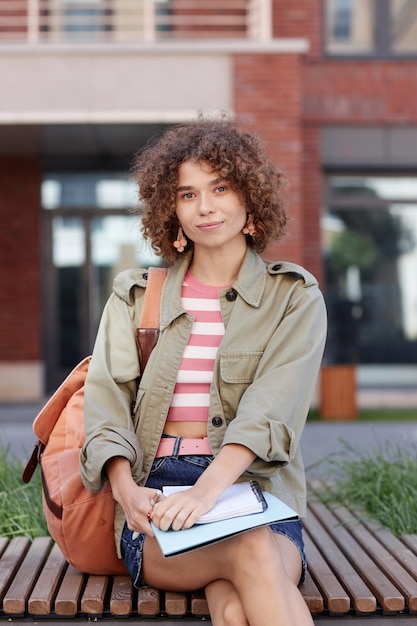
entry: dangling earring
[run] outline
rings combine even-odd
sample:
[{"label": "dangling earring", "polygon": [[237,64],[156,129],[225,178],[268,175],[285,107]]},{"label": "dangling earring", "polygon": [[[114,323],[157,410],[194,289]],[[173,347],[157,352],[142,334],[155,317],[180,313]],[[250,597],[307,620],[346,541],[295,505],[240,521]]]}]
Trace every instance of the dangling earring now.
[{"label": "dangling earring", "polygon": [[251,213],[248,213],[248,216],[246,225],[242,230],[243,234],[248,235],[252,237],[254,237],[256,233],[256,229],[254,224],[253,221],[253,217]]},{"label": "dangling earring", "polygon": [[173,245],[179,253],[183,252],[188,242],[183,233],[182,227],[180,226],[178,230],[177,238],[173,243]]}]

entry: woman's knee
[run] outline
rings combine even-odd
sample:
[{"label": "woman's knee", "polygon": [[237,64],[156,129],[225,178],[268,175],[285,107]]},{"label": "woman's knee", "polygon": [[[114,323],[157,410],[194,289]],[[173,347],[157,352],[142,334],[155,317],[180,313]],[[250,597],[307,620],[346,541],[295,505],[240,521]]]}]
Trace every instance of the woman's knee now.
[{"label": "woman's knee", "polygon": [[235,538],[239,540],[236,546],[236,552],[232,561],[235,572],[239,579],[243,575],[258,577],[260,572],[265,577],[269,570],[275,576],[281,567],[284,576],[286,573],[283,561],[279,547],[275,541],[273,532],[268,528],[263,527],[243,534]]},{"label": "woman's knee", "polygon": [[242,559],[248,559],[251,564],[257,561],[261,563],[268,559],[274,551],[274,543],[272,531],[266,527],[260,527],[249,532],[243,533],[237,537],[239,544],[238,549],[242,554]]},{"label": "woman's knee", "polygon": [[244,613],[240,599],[235,588],[229,581],[219,580],[212,583],[206,587],[206,595],[209,607],[211,619],[214,626],[248,626],[248,622]]},{"label": "woman's knee", "polygon": [[237,598],[233,598],[229,601],[224,603],[222,610],[222,622],[223,626],[248,626],[248,622],[242,608],[240,601],[239,602]]}]

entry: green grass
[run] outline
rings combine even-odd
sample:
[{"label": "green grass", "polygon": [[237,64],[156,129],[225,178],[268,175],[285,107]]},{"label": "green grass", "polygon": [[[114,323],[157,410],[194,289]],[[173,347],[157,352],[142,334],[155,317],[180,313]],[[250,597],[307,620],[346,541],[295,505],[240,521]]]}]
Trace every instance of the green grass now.
[{"label": "green grass", "polygon": [[[406,533],[417,533],[417,451],[387,444],[383,449],[360,451],[343,441],[344,448],[335,457],[329,456],[322,462],[326,464],[325,472],[320,471],[331,479],[321,493],[319,498],[327,502],[339,503],[360,512],[363,516],[376,521],[389,528],[396,537]],[[23,484],[21,477],[24,463],[10,457],[0,441],[0,536],[10,537],[23,536],[32,537],[49,535],[43,513],[41,493],[42,489],[39,468],[35,473],[30,484]],[[367,419],[374,421],[382,414],[396,415],[398,420],[407,418],[402,416],[404,410],[394,411],[388,410],[376,411],[363,411],[368,415]],[[369,418],[369,413],[373,414],[373,420]]]},{"label": "green grass", "polygon": [[[390,422],[393,421],[417,421],[417,408],[381,408],[379,409],[361,409],[358,413],[357,421],[367,422],[386,421]],[[320,413],[318,409],[311,409],[308,416],[308,421],[321,421]]]},{"label": "green grass", "polygon": [[378,522],[389,529],[397,538],[404,534],[417,533],[417,451],[387,444],[383,449],[361,452],[344,442],[344,449],[342,455],[338,454],[337,459],[328,458],[329,470],[326,474],[332,478],[320,495],[320,499],[328,503],[337,503],[352,509],[363,517]]},{"label": "green grass", "polygon": [[11,539],[17,536],[25,536],[32,539],[38,536],[44,536],[49,535],[43,513],[41,494],[42,493],[41,480],[39,468],[35,473],[30,484],[24,484],[21,478],[24,464],[20,461],[10,457],[7,450],[0,444],[0,536],[5,536]]}]

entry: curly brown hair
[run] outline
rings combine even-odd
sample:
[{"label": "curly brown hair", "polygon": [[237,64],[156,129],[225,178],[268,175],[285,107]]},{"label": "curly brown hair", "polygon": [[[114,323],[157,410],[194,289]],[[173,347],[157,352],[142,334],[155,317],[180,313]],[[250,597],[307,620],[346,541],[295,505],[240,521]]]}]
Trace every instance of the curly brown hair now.
[{"label": "curly brown hair", "polygon": [[[262,142],[258,136],[241,128],[233,121],[222,119],[200,119],[190,123],[171,127],[155,142],[147,146],[134,158],[133,169],[139,188],[140,204],[137,211],[142,215],[142,230],[144,238],[150,240],[153,250],[164,258],[168,265],[172,264],[180,254],[173,245],[180,225],[175,210],[179,166],[186,161],[207,163],[213,172],[217,172],[241,194],[248,210],[252,215],[256,233],[254,237],[247,235],[248,246],[261,253],[268,243],[279,240],[284,234],[287,221],[284,190],[287,184],[284,176],[267,155]],[[188,241],[187,248],[192,249],[193,243]]]}]

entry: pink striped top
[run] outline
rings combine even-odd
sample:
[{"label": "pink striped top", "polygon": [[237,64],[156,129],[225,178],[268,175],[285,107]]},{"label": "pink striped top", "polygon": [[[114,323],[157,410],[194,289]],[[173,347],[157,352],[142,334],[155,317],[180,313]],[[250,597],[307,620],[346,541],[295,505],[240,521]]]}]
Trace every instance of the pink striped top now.
[{"label": "pink striped top", "polygon": [[186,421],[193,422],[207,422],[209,409],[210,395],[210,388],[212,380],[214,363],[217,351],[224,333],[224,324],[222,318],[218,293],[229,286],[209,286],[199,283],[188,271],[183,281],[181,296],[184,309],[194,317],[191,333],[177,375],[177,379],[167,419],[170,422]]}]

